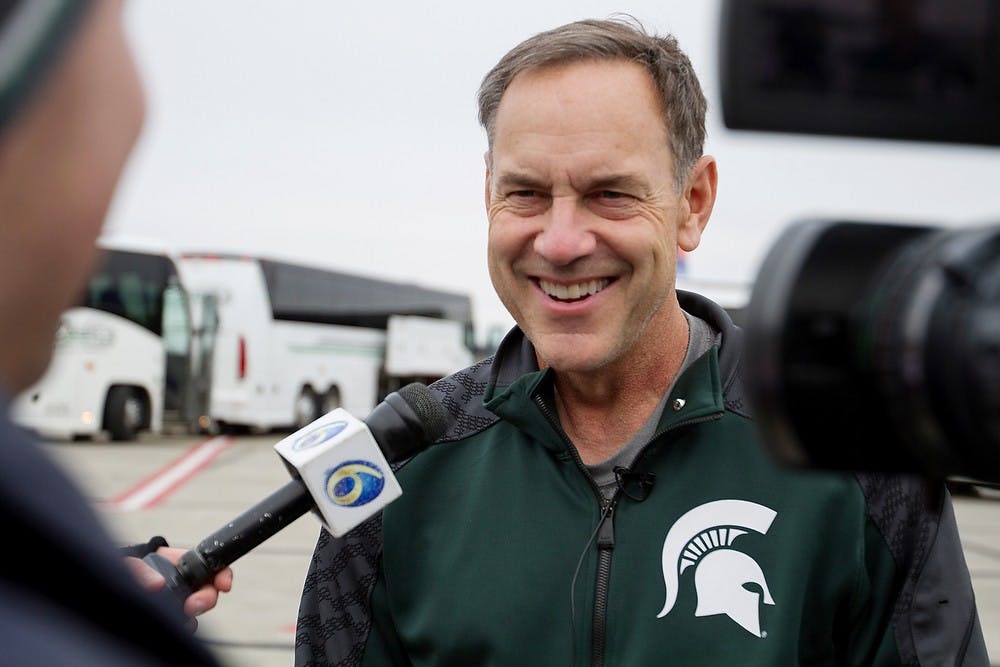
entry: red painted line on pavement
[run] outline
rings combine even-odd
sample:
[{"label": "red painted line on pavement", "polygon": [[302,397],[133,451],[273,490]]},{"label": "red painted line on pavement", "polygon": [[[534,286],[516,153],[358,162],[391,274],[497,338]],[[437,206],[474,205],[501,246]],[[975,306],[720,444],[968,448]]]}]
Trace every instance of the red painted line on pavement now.
[{"label": "red painted line on pavement", "polygon": [[105,503],[104,508],[111,511],[136,511],[152,508],[162,502],[198,473],[206,467],[233,444],[233,439],[227,436],[211,438],[195,445],[173,461],[123,493]]}]

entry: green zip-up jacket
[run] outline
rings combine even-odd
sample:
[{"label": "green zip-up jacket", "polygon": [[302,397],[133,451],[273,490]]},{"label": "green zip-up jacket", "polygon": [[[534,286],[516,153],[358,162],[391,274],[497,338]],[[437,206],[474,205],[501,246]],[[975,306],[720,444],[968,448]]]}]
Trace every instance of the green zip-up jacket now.
[{"label": "green zip-up jacket", "polygon": [[989,665],[972,589],[948,495],[910,477],[791,472],[777,467],[758,445],[742,395],[739,371],[740,333],[722,309],[701,297],[680,292],[682,308],[722,331],[721,343],[692,364],[677,380],[655,434],[632,466],[632,479],[654,479],[651,488],[605,501],[547,404],[550,371],[539,371],[531,345],[516,328],[491,358],[431,386],[451,415],[447,435],[396,471],[404,496],[340,540],[322,530],[301,599],[296,642],[296,665],[701,666],[886,665]]}]

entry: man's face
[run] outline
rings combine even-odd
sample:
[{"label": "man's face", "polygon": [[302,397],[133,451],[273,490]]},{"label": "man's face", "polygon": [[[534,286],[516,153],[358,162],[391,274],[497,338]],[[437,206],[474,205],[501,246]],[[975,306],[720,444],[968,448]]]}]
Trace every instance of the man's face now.
[{"label": "man's face", "polygon": [[665,301],[673,296],[679,227],[685,230],[690,214],[685,197],[675,189],[672,158],[660,103],[651,78],[641,66],[623,61],[577,63],[521,73],[514,78],[501,100],[496,118],[492,156],[488,158],[486,202],[489,220],[488,264],[493,284],[503,303],[534,345],[541,362],[560,371],[596,371],[652,348],[665,330]]},{"label": "man's face", "polygon": [[16,393],[38,378],[48,362],[60,313],[77,298],[95,259],[95,244],[123,166],[137,138],[143,115],[143,97],[134,64],[122,30],[120,1],[94,2],[73,40],[27,104],[0,135],[0,305],[6,321],[0,333],[0,387]]}]

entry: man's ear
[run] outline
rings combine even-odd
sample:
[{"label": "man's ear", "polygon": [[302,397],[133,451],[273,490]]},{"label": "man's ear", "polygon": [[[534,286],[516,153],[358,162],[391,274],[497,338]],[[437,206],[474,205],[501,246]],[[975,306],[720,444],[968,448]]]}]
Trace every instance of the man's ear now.
[{"label": "man's ear", "polygon": [[683,251],[690,252],[697,248],[700,242],[701,235],[708,222],[716,200],[718,175],[716,161],[712,156],[702,156],[693,167],[686,183],[683,198],[686,217],[679,222],[677,233],[677,244]]}]

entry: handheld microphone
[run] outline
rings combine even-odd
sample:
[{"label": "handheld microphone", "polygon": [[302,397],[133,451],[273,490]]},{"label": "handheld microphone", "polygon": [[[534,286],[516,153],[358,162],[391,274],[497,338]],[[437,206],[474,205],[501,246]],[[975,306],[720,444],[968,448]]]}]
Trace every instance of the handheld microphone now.
[{"label": "handheld microphone", "polygon": [[278,442],[274,447],[293,477],[291,481],[209,536],[181,557],[176,566],[154,552],[142,559],[166,578],[167,586],[183,601],[194,591],[211,581],[216,574],[310,510],[314,511],[324,526],[335,536],[342,536],[400,496],[402,491],[389,465],[407,459],[426,448],[443,434],[447,425],[444,410],[427,387],[419,383],[412,383],[388,395],[362,422],[340,407]]}]

